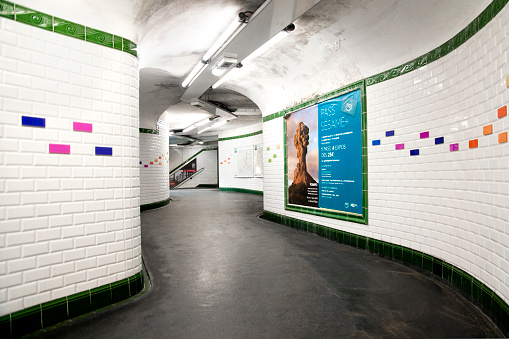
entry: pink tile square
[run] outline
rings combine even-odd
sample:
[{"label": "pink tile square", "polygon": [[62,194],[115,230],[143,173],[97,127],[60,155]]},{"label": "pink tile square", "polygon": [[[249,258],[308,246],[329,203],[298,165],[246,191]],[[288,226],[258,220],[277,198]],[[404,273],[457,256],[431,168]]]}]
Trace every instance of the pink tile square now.
[{"label": "pink tile square", "polygon": [[70,154],[70,145],[56,144],[49,144],[49,153],[68,154]]},{"label": "pink tile square", "polygon": [[425,131],[427,132],[421,132],[420,135],[420,139],[429,138],[429,131]]},{"label": "pink tile square", "polygon": [[402,144],[396,144],[395,147],[396,150],[400,150],[404,149],[404,143],[400,143]]},{"label": "pink tile square", "polygon": [[92,132],[92,125],[91,123],[87,123],[73,122],[73,130],[76,131],[88,132]]},{"label": "pink tile square", "polygon": [[455,144],[450,144],[450,150],[451,152],[456,151],[460,150],[459,149],[459,144],[457,143]]}]

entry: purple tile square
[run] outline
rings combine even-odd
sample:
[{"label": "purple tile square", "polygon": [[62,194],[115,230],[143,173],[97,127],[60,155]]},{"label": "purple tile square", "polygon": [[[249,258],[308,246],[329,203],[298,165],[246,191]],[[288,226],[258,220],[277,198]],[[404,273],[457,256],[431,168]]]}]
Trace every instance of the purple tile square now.
[{"label": "purple tile square", "polygon": [[450,150],[451,152],[456,151],[460,150],[459,149],[459,144],[457,143],[455,144],[450,144]]},{"label": "purple tile square", "polygon": [[429,131],[425,131],[427,132],[421,132],[420,135],[420,139],[429,138]]}]

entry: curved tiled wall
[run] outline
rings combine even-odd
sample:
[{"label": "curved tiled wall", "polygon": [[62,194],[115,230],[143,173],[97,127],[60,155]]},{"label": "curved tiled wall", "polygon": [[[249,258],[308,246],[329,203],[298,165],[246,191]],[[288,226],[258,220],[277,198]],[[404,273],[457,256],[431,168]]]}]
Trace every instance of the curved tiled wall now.
[{"label": "curved tiled wall", "polygon": [[[138,93],[139,75],[137,57],[116,47],[117,37],[96,32],[97,41],[59,33],[56,26],[40,26],[45,23],[57,23],[52,16],[17,8],[16,17],[9,17],[5,1],[1,1],[0,38],[3,52],[0,58],[0,73],[2,77],[0,105],[0,164],[2,175],[0,182],[0,298],[0,336],[17,336],[126,298],[139,292],[143,285],[140,272],[142,268],[139,207],[138,126]],[[112,37],[111,46],[100,43],[104,37]],[[88,35],[91,30],[83,28]]]},{"label": "curved tiled wall", "polygon": [[[509,144],[506,137],[509,130],[509,119],[505,114],[509,100],[509,91],[506,87],[506,79],[509,75],[508,61],[509,39],[507,28],[509,24],[509,8],[506,1],[495,1],[471,25],[444,45],[420,58],[366,80],[367,92],[369,225],[362,225],[284,210],[284,160],[265,163],[264,209],[266,217],[287,225],[315,232],[342,242],[416,264],[450,281],[474,301],[479,302],[502,328],[509,331],[509,228],[509,184],[507,174],[509,167]],[[264,117],[263,131],[265,144],[284,144],[283,115],[310,104],[311,100],[297,107]]]}]

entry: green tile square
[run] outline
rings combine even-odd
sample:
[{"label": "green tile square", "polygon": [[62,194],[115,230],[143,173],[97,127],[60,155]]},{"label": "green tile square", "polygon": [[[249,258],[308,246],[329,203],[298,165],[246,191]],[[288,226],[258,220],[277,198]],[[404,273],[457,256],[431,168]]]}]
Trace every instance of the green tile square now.
[{"label": "green tile square", "polygon": [[273,154],[273,158],[277,158],[277,154]]},{"label": "green tile square", "polygon": [[376,241],[372,239],[368,239],[367,248],[370,252],[376,252]]},{"label": "green tile square", "polygon": [[448,264],[444,262],[442,265],[442,276],[445,280],[450,281],[452,281],[453,270],[452,265]]},{"label": "green tile square", "polygon": [[409,263],[413,263],[413,259],[412,252],[413,252],[412,250],[407,248],[403,248],[402,253],[402,260],[405,262]]},{"label": "green tile square", "polygon": [[491,312],[492,310],[492,292],[489,288],[484,285],[482,285],[481,292],[481,303],[485,309]]},{"label": "green tile square", "polygon": [[21,6],[17,5],[15,6],[16,12],[16,21],[47,30],[52,31],[53,29],[53,25],[52,16]]},{"label": "green tile square", "polygon": [[86,41],[101,45],[107,47],[113,48],[113,35],[99,30],[93,29],[89,27],[86,27]]},{"label": "green tile square", "polygon": [[457,288],[462,291],[462,279],[463,275],[461,271],[458,269],[454,267],[453,267],[451,279],[451,283]]},{"label": "green tile square", "polygon": [[473,280],[471,276],[465,273],[463,273],[462,281],[462,285],[461,289],[467,296],[472,297],[473,297]]},{"label": "green tile square", "polygon": [[357,241],[357,247],[362,249],[366,249],[367,247],[367,238],[362,236],[358,236]]},{"label": "green tile square", "polygon": [[392,251],[393,247],[392,245],[388,243],[384,243],[383,246],[383,255],[391,258],[392,256]]},{"label": "green tile square", "polygon": [[85,40],[85,26],[74,23],[60,18],[54,17],[54,32],[59,33],[64,35],[82,40]]},{"label": "green tile square", "polygon": [[339,243],[344,243],[344,233],[345,232],[337,230],[339,231],[336,232],[336,241]]},{"label": "green tile square", "polygon": [[393,257],[398,260],[402,260],[403,258],[403,250],[401,246],[394,245],[393,248]]},{"label": "green tile square", "polygon": [[428,55],[426,54],[415,59],[416,63],[416,68],[419,68],[424,66],[428,64],[428,60],[427,59]]},{"label": "green tile square", "polygon": [[427,53],[427,59],[428,63],[430,63],[439,59],[442,55],[442,46],[440,46]]},{"label": "green tile square", "polygon": [[432,257],[428,255],[422,254],[422,268],[430,272],[433,272],[433,261]]},{"label": "green tile square", "polygon": [[42,328],[41,323],[41,310],[40,305],[37,305],[12,314],[11,319],[12,333],[12,337],[17,338],[39,330]]},{"label": "green tile square", "polygon": [[122,37],[114,35],[113,38],[113,48],[118,50],[122,51],[123,44],[123,40]]},{"label": "green tile square", "polygon": [[491,310],[492,316],[496,319],[495,322],[499,325],[502,321],[502,314],[503,306],[504,302],[495,294],[497,293],[493,293],[492,298],[491,306]]},{"label": "green tile square", "polygon": [[68,297],[68,310],[69,318],[73,318],[91,312],[90,296],[89,291],[85,291]]},{"label": "green tile square", "polygon": [[10,320],[10,314],[8,314],[1,317],[0,318],[0,337],[6,338],[10,338],[11,337]]},{"label": "green tile square", "polygon": [[433,261],[433,271],[432,269],[433,274],[438,275],[436,276],[442,277],[442,266],[443,262],[441,260],[434,258]]},{"label": "green tile square", "polygon": [[477,302],[481,303],[482,301],[482,284],[478,281],[475,279],[472,284],[472,298],[473,298],[475,302]]},{"label": "green tile square", "polygon": [[461,31],[453,38],[454,42],[454,49],[455,49],[461,46],[466,40],[466,34],[464,29]]},{"label": "green tile square", "polygon": [[350,245],[351,243],[351,234],[345,232],[343,236],[343,243],[347,245]]},{"label": "green tile square", "polygon": [[112,304],[112,301],[110,287],[109,285],[105,286],[102,286],[94,289],[90,291],[91,303],[91,309],[94,311]]},{"label": "green tile square", "polygon": [[412,255],[412,259],[411,263],[416,266],[421,267],[423,267],[423,255],[422,253],[417,251],[413,251]]},{"label": "green tile square", "polygon": [[8,18],[14,20],[15,16],[15,11],[14,4],[10,2],[1,0],[0,3],[0,17],[3,17]]},{"label": "green tile square", "polygon": [[128,53],[134,56],[137,56],[137,48],[136,44],[127,39],[124,38],[123,41],[123,51]]},{"label": "green tile square", "polygon": [[493,17],[499,13],[502,9],[508,2],[508,0],[496,0],[494,1],[493,2]]},{"label": "green tile square", "polygon": [[67,300],[66,297],[51,301],[41,305],[42,311],[42,327],[46,328],[66,320],[68,319],[67,304]]},{"label": "green tile square", "polygon": [[478,18],[479,24],[479,29],[483,28],[492,18],[493,8],[493,3],[489,5],[488,5],[483,12],[482,11]]},{"label": "green tile square", "polygon": [[479,29],[478,28],[478,21],[479,20],[475,19],[464,29],[465,33],[465,36],[466,40],[470,39],[472,36],[476,34]]}]

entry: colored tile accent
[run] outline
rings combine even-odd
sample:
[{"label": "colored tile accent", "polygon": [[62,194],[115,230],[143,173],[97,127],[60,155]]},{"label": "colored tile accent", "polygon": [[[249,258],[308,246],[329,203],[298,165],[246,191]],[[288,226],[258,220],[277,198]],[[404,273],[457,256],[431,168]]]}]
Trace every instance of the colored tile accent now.
[{"label": "colored tile accent", "polygon": [[508,132],[503,132],[498,135],[498,142],[500,143],[504,143],[508,141]]},{"label": "colored tile accent", "polygon": [[111,304],[112,304],[110,286],[106,285],[107,286],[103,286],[90,290],[91,303],[91,307],[92,311],[102,308]]},{"label": "colored tile accent", "polygon": [[375,146],[381,145],[381,140],[372,140],[372,145]]},{"label": "colored tile accent", "polygon": [[52,301],[46,303],[41,305],[42,313],[42,327],[45,328],[59,323],[68,319],[67,304],[67,298],[63,298]]},{"label": "colored tile accent", "polygon": [[45,125],[45,118],[30,117],[26,116],[22,116],[22,125],[24,126],[43,127],[44,129]]},{"label": "colored tile accent", "polygon": [[149,167],[147,166],[149,165],[144,165],[145,168]]},{"label": "colored tile accent", "polygon": [[107,155],[111,156],[112,154],[112,148],[110,147],[100,147],[96,146],[95,149],[95,155]]},{"label": "colored tile accent", "polygon": [[478,146],[478,139],[472,139],[474,140],[470,140],[469,143],[469,148],[477,148]]},{"label": "colored tile accent", "polygon": [[151,129],[139,128],[139,133],[152,134],[159,134],[158,130]]},{"label": "colored tile accent", "polygon": [[483,129],[483,135],[488,135],[493,133],[493,126],[491,123],[490,125],[484,126]]},{"label": "colored tile accent", "polygon": [[16,16],[15,20],[33,26],[47,30],[52,31],[53,29],[52,16],[18,5],[15,5]]},{"label": "colored tile accent", "polygon": [[268,148],[265,150],[269,151],[270,149],[270,147],[266,147]]},{"label": "colored tile accent", "polygon": [[277,154],[273,154],[273,158],[277,158]]},{"label": "colored tile accent", "polygon": [[113,39],[113,48],[118,50],[122,51],[123,45],[123,41],[122,37],[116,36],[114,34]]},{"label": "colored tile accent", "polygon": [[[256,132],[255,132],[247,134],[236,136],[224,138],[219,138],[218,141],[224,141],[236,139],[249,137],[261,134],[264,132],[262,131],[258,131]],[[270,148],[266,149],[269,150]]]},{"label": "colored tile accent", "polygon": [[74,131],[91,132],[93,131],[93,126],[91,123],[87,123],[73,122],[73,129]]},{"label": "colored tile accent", "polygon": [[396,144],[395,147],[396,150],[400,150],[404,149],[404,143],[400,143],[402,144]]},{"label": "colored tile accent", "polygon": [[268,159],[268,162],[271,163],[272,159]]},{"label": "colored tile accent", "polygon": [[127,39],[123,38],[123,51],[132,54],[133,56],[137,56],[137,50],[136,52],[137,47],[136,44]]},{"label": "colored tile accent", "polygon": [[153,162],[150,162],[150,165],[153,165]]},{"label": "colored tile accent", "polygon": [[419,155],[419,149],[413,149],[415,150],[410,150],[410,154],[411,156],[415,156]]},{"label": "colored tile accent", "polygon": [[429,131],[425,131],[427,132],[421,132],[420,135],[420,139],[430,138],[429,137]]},{"label": "colored tile accent", "polygon": [[41,329],[42,328],[41,319],[41,313],[40,304],[21,311],[15,313],[11,315],[11,321],[12,337],[17,338],[23,336]]},{"label": "colored tile accent", "polygon": [[14,4],[10,2],[6,1],[1,1],[0,4],[0,17],[3,17],[14,20],[15,18],[15,11]]},{"label": "colored tile accent", "polygon": [[161,201],[148,204],[140,205],[140,210],[141,212],[165,206],[169,204],[170,202],[170,198]]},{"label": "colored tile accent", "polygon": [[435,145],[442,144],[444,143],[444,137],[437,137],[439,138],[435,138]]},{"label": "colored tile accent", "polygon": [[259,195],[263,196],[263,191],[254,190],[238,188],[219,187],[220,192],[221,191],[225,191],[243,193]]},{"label": "colored tile accent", "polygon": [[74,23],[60,18],[54,17],[53,20],[53,26],[54,32],[58,33],[81,40],[85,40],[85,26]]},{"label": "colored tile accent", "polygon": [[459,144],[457,143],[453,144],[450,144],[450,150],[451,152],[456,151],[460,150],[459,149]]},{"label": "colored tile accent", "polygon": [[86,35],[86,41],[101,45],[106,47],[113,48],[113,35],[99,30],[93,29],[89,27],[86,27],[85,31]]},{"label": "colored tile accent", "polygon": [[[498,109],[498,118],[503,118],[501,117],[507,116],[507,106],[508,105],[504,106]],[[509,80],[509,77],[508,78]]]},{"label": "colored tile accent", "polygon": [[385,136],[386,134],[386,137],[394,136],[395,135],[395,131],[393,130],[389,131],[386,131]]},{"label": "colored tile accent", "polygon": [[58,144],[49,144],[49,153],[66,154],[70,154],[70,145]]}]

